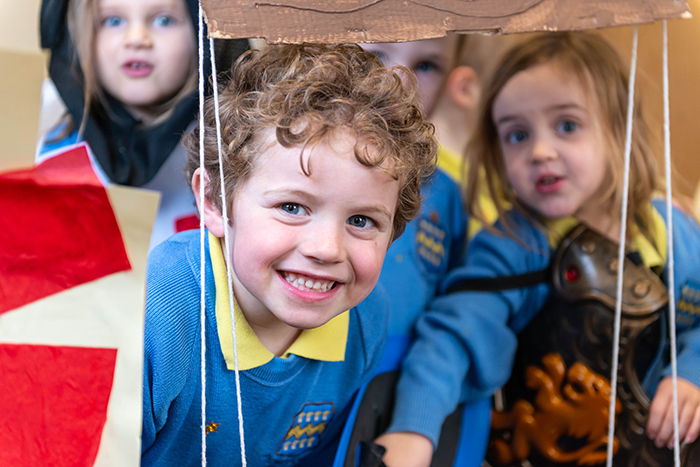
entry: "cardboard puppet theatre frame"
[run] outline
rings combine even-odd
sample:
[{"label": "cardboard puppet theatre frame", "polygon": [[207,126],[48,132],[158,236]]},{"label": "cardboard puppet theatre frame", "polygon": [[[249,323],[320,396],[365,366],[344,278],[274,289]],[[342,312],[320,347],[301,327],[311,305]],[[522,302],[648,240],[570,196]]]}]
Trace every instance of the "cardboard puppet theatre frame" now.
[{"label": "cardboard puppet theatre frame", "polygon": [[641,1],[635,0],[410,0],[346,0],[329,2],[322,0],[202,0],[210,33],[214,38],[265,38],[268,43],[399,42],[410,41],[444,36],[448,32],[521,33],[525,32],[579,30],[648,23],[664,19],[690,18],[690,10],[686,1],[664,0]]}]

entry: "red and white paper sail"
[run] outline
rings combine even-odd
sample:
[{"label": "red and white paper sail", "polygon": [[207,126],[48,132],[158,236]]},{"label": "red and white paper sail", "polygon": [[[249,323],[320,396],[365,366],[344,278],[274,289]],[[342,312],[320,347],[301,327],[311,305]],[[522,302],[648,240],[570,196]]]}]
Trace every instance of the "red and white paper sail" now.
[{"label": "red and white paper sail", "polygon": [[0,433],[0,465],[103,466],[139,466],[140,459],[143,307],[146,259],[151,228],[157,207],[158,195],[139,189],[103,186],[93,172],[86,145],[81,143],[31,169],[0,174]]},{"label": "red and white paper sail", "polygon": [[118,225],[105,189],[92,170],[86,147],[83,145],[52,158],[32,169],[0,174],[0,259],[0,314],[34,301],[110,274],[131,269]]}]

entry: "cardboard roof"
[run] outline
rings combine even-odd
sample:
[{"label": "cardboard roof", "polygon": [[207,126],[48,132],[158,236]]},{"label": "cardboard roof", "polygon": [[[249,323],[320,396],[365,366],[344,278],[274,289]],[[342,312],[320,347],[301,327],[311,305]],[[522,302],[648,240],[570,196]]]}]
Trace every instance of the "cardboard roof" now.
[{"label": "cardboard roof", "polygon": [[501,33],[505,34],[522,32],[576,30],[647,23],[662,19],[688,18],[691,14],[686,0],[264,0],[202,0],[211,34],[217,38],[265,38],[268,43],[289,43],[310,42],[325,43],[348,42],[400,42],[444,36],[448,31]]}]

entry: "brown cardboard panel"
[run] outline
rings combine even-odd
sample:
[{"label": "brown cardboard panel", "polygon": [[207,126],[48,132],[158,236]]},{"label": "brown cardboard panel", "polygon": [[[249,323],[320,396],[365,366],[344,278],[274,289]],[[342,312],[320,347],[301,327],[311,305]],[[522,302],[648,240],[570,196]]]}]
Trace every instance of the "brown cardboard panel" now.
[{"label": "brown cardboard panel", "polygon": [[443,36],[449,31],[488,31],[505,34],[523,32],[590,29],[632,24],[650,23],[656,20],[690,17],[688,3],[682,0],[415,0],[243,0],[201,0],[213,37],[226,38],[263,37],[269,43],[332,42],[401,42]]},{"label": "brown cardboard panel", "polygon": [[5,170],[29,167],[33,165],[38,128],[41,102],[41,88],[45,73],[45,57],[39,53],[25,53],[0,50],[0,70],[3,70],[0,91],[0,170]]}]

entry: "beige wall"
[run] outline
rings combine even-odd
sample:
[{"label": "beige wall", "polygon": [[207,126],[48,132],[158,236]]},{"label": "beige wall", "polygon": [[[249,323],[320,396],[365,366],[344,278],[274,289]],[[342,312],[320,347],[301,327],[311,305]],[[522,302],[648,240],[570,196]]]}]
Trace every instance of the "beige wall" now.
[{"label": "beige wall", "polygon": [[40,0],[0,0],[0,169],[16,168],[31,165],[33,160],[39,119],[41,84],[45,74],[45,60],[39,48],[38,27]]},{"label": "beige wall", "polygon": [[38,20],[41,0],[0,0],[0,49],[9,49],[20,52],[39,53]]},{"label": "beige wall", "polygon": [[[674,195],[692,196],[700,177],[700,0],[688,0],[695,18],[687,20],[668,21],[669,41],[669,89],[670,111],[671,155],[677,178],[674,188]],[[663,148],[662,41],[662,23],[639,26],[637,93],[641,93],[644,106],[655,133],[657,151],[661,159]],[[604,30],[602,34],[615,44],[621,54],[629,60],[631,56],[633,28],[626,27]]]}]

